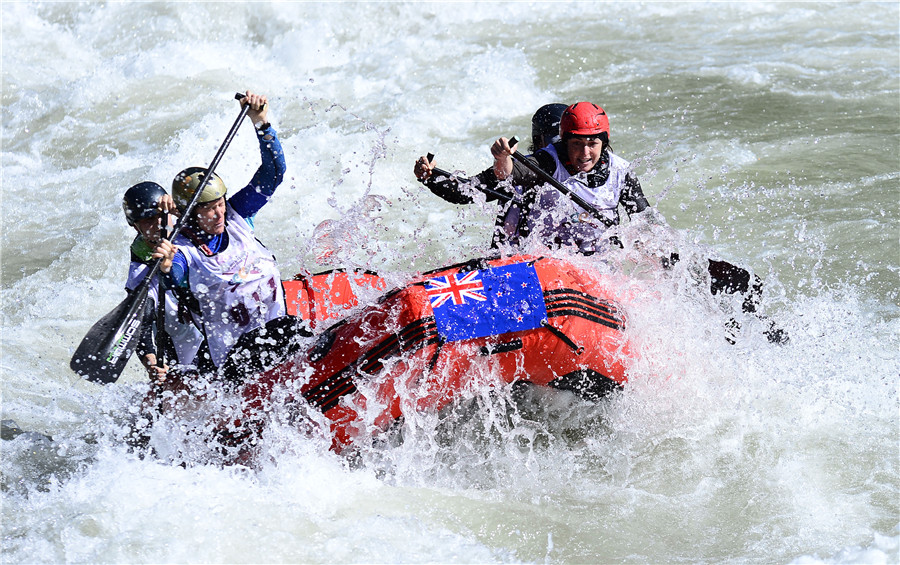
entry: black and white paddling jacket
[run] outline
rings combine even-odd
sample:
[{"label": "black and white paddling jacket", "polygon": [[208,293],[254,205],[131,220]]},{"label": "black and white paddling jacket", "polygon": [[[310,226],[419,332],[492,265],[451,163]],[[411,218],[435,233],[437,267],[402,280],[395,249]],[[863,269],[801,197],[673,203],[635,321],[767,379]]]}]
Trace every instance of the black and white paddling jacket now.
[{"label": "black and white paddling jacket", "polygon": [[[596,208],[608,221],[602,222],[552,187],[546,185],[527,167],[515,161],[513,171],[509,179],[499,182],[491,169],[487,169],[471,179],[429,178],[424,184],[436,195],[455,204],[473,203],[472,190],[468,185],[475,183],[508,197],[508,204],[497,217],[492,243],[494,248],[504,245],[519,246],[525,238],[535,234],[548,247],[573,246],[583,253],[590,254],[601,250],[608,244],[608,236],[603,236],[610,225],[616,225],[620,222],[618,207],[622,206],[629,215],[641,212],[649,207],[637,178],[629,169],[630,163],[605,147],[598,163],[592,171],[570,175],[565,167],[565,143],[557,142],[539,150],[527,158]],[[488,195],[487,201],[498,199]]]}]

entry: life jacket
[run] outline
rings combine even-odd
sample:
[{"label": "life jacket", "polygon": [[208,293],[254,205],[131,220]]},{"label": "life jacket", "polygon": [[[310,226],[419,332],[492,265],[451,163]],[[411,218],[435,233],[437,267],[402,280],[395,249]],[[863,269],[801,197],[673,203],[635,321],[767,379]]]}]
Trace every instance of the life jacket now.
[{"label": "life jacket", "polygon": [[[202,334],[190,319],[184,317],[184,312],[192,298],[189,294],[178,289],[166,289],[165,296],[165,328],[175,352],[177,362],[181,364],[192,364],[204,338]],[[131,259],[128,276],[125,287],[129,291],[135,290],[146,277],[153,263],[152,250],[141,236],[137,236],[131,246]],[[156,275],[149,288],[150,307],[155,309],[158,303],[159,285],[159,275]],[[152,330],[157,340],[155,324]]]},{"label": "life jacket", "polygon": [[263,326],[269,321],[286,315],[286,308],[280,274],[273,254],[255,238],[253,229],[249,222],[234,210],[226,200],[226,226],[227,246],[216,253],[211,253],[181,233],[175,242],[187,261],[189,290],[198,302],[203,326],[213,363],[219,367],[230,349],[244,333]]},{"label": "life jacket", "polygon": [[[608,228],[606,224],[598,220],[553,187],[537,187],[522,194],[521,204],[512,204],[504,213],[495,233],[494,243],[507,242],[516,245],[533,233],[537,233],[543,243],[551,247],[564,245],[577,247],[581,253],[594,253],[609,245],[608,238],[603,235]],[[631,164],[605,148],[600,160],[592,171],[570,174],[561,160],[559,153],[560,143],[550,145],[534,153],[539,165],[555,179],[594,207],[615,226],[619,223],[618,205],[626,186],[625,181]]]}]

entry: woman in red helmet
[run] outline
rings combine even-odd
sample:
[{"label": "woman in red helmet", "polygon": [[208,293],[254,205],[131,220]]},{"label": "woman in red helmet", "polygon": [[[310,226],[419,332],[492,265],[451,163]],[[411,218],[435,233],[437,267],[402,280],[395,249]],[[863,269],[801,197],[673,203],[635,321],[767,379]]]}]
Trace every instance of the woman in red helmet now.
[{"label": "woman in red helmet", "polygon": [[605,111],[597,105],[587,102],[580,102],[565,108],[560,123],[560,140],[537,151],[529,158],[550,175],[586,201],[606,218],[607,222],[601,222],[554,189],[542,186],[543,182],[530,170],[522,164],[514,162],[511,156],[515,149],[506,138],[501,137],[490,147],[494,159],[493,172],[499,180],[510,179],[513,185],[523,187],[524,202],[516,222],[507,222],[509,241],[515,242],[534,233],[547,246],[574,246],[582,253],[589,254],[602,250],[608,245],[608,238],[603,235],[609,226],[619,224],[618,208],[621,204],[629,215],[641,212],[649,207],[638,180],[631,170],[629,162],[613,153],[609,143],[609,122]]},{"label": "woman in red helmet", "polygon": [[[570,106],[564,111],[560,123],[560,141],[550,144],[527,158],[583,199],[605,217],[607,221],[600,221],[552,187],[548,187],[526,166],[511,159],[516,147],[502,136],[490,148],[495,160],[493,171],[498,180],[510,179],[513,185],[522,187],[524,198],[521,216],[509,241],[535,234],[547,246],[575,246],[581,253],[591,254],[602,250],[610,244],[610,238],[603,233],[619,222],[618,206],[622,206],[629,215],[645,211],[649,206],[637,178],[630,169],[629,162],[614,154],[609,144],[609,120],[603,108],[588,102],[580,102]],[[745,269],[724,261],[708,259],[711,293],[742,294],[744,312],[754,313],[766,320],[757,310],[762,294],[762,280]],[[771,342],[783,343],[788,340],[786,333],[769,320],[770,326],[765,333]],[[678,254],[674,252],[667,262],[678,261]]]}]

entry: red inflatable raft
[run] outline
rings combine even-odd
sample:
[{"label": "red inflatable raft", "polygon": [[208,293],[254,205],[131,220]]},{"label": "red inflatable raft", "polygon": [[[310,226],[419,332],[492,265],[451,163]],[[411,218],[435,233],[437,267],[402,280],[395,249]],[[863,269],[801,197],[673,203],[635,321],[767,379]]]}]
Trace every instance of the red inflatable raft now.
[{"label": "red inflatable raft", "polygon": [[[488,375],[505,383],[521,381],[573,390],[591,399],[600,397],[625,383],[630,355],[626,332],[626,321],[617,299],[615,284],[603,276],[561,260],[539,257],[517,256],[507,258],[473,261],[422,275],[407,286],[385,294],[376,305],[363,308],[320,334],[315,342],[241,387],[245,405],[243,424],[258,429],[265,425],[267,411],[274,404],[305,402],[323,412],[331,428],[334,449],[339,452],[376,430],[385,430],[412,410],[439,410]],[[316,298],[324,294],[312,292],[306,296],[314,301],[305,312],[317,312]],[[363,284],[370,286],[379,284],[376,276]]]},{"label": "red inflatable raft", "polygon": [[365,290],[385,291],[386,285],[384,279],[370,271],[350,271],[337,269],[310,275],[303,273],[296,275],[294,279],[283,281],[283,285],[288,313],[308,321],[311,328],[316,329],[320,326],[335,322],[344,317],[349,310],[358,306],[358,294]]}]

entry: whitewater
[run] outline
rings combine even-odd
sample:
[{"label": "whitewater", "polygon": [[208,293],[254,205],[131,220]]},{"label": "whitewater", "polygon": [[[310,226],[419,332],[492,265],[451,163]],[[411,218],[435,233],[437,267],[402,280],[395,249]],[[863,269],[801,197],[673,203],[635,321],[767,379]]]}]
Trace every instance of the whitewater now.
[{"label": "whitewater", "polygon": [[[0,237],[0,366],[3,417],[29,432],[0,442],[2,563],[900,563],[900,36],[898,3],[399,3],[78,3],[2,2],[2,233]],[[396,285],[421,272],[488,254],[496,204],[452,205],[433,195],[412,176],[415,159],[431,151],[441,168],[473,175],[490,165],[489,145],[500,136],[530,138],[530,115],[544,103],[588,100],[605,107],[614,151],[630,162],[663,225],[636,218],[621,228],[626,240],[642,243],[620,258],[590,258],[600,268],[632,277],[643,291],[627,313],[640,354],[625,390],[602,402],[587,402],[567,392],[484,386],[441,414],[423,413],[405,423],[402,438],[373,443],[352,462],[328,450],[328,439],[276,424],[263,439],[261,464],[252,468],[168,456],[139,458],[122,440],[148,382],[135,358],[113,386],[88,383],[69,370],[69,358],[89,328],[123,299],[132,231],[122,215],[121,198],[128,186],[150,179],[166,187],[183,167],[208,164],[240,110],[233,93],[248,90],[267,94],[289,169],[283,183],[256,219],[257,235],[277,257],[283,277],[341,267],[374,270]],[[783,346],[767,341],[763,323],[726,298],[709,296],[690,267],[711,255],[748,268],[764,281],[763,311],[791,336]],[[260,162],[252,127],[245,123],[217,168],[230,187],[244,186]],[[679,268],[662,274],[640,259],[676,249],[682,258]],[[733,315],[741,322],[731,344],[724,328]]]}]

